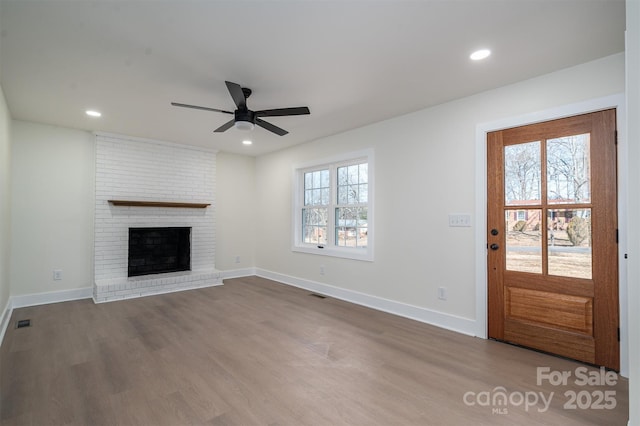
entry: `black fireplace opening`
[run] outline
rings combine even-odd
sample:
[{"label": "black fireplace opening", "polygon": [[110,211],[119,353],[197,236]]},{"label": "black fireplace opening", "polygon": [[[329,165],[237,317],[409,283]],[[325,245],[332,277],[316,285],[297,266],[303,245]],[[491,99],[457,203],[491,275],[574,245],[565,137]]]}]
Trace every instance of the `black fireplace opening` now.
[{"label": "black fireplace opening", "polygon": [[129,228],[128,277],[191,270],[191,227],[158,227],[156,228]]}]

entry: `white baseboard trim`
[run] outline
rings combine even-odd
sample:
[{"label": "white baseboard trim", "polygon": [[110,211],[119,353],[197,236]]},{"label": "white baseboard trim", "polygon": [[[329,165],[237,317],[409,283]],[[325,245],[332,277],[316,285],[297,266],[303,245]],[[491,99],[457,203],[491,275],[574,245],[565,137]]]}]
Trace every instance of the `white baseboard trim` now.
[{"label": "white baseboard trim", "polygon": [[93,294],[93,287],[85,287],[76,289],[55,291],[51,292],[22,295],[15,295],[10,298],[13,309],[24,307],[55,303],[70,301],[75,300],[92,298]]},{"label": "white baseboard trim", "polygon": [[256,268],[255,275],[314,292],[381,311],[404,317],[474,337],[477,329],[476,321],[461,317],[403,303],[334,286],[309,280],[294,277],[262,269]]},{"label": "white baseboard trim", "polygon": [[76,289],[23,295],[10,296],[0,318],[0,345],[2,344],[4,336],[10,324],[9,323],[13,310],[19,308],[54,303],[91,298],[93,290],[90,287]]},{"label": "white baseboard trim", "polygon": [[228,279],[244,277],[257,275],[256,272],[256,268],[250,267],[251,268],[246,268],[231,270],[220,271],[221,275],[223,279]]},{"label": "white baseboard trim", "polygon": [[11,296],[9,298],[0,318],[0,346],[2,345],[3,339],[9,324],[13,309]]}]

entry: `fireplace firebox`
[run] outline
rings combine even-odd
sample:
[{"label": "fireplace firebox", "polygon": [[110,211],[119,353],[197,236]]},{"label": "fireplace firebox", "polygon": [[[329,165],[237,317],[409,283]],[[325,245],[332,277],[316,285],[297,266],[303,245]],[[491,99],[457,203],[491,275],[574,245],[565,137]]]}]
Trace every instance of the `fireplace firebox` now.
[{"label": "fireplace firebox", "polygon": [[128,277],[191,270],[191,227],[157,227],[153,228],[129,228]]}]

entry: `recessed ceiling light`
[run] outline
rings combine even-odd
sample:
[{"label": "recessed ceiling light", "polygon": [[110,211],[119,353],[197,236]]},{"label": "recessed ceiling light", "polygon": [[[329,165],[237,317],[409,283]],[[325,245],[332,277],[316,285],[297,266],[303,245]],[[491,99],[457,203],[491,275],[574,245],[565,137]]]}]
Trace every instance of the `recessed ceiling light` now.
[{"label": "recessed ceiling light", "polygon": [[491,55],[491,51],[488,49],[481,49],[474,52],[470,55],[470,59],[475,60],[481,60],[486,58]]},{"label": "recessed ceiling light", "polygon": [[85,111],[88,116],[95,117],[101,117],[101,113],[97,111],[93,110],[89,110]]},{"label": "recessed ceiling light", "polygon": [[244,140],[242,141],[243,145],[248,145],[246,146],[252,145],[252,141],[250,140]]}]

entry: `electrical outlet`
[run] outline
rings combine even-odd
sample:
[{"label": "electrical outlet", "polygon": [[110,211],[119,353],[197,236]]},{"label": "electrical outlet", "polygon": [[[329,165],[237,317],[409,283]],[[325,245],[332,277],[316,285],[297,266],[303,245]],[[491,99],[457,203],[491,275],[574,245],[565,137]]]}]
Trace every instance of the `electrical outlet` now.
[{"label": "electrical outlet", "polygon": [[62,280],[62,270],[58,269],[54,270],[53,271],[53,280]]},{"label": "electrical outlet", "polygon": [[446,288],[442,287],[438,287],[438,299],[443,300],[447,300]]},{"label": "electrical outlet", "polygon": [[320,275],[325,275],[325,267],[324,265],[320,265]]},{"label": "electrical outlet", "polygon": [[237,264],[241,263],[241,259],[240,256],[236,256],[235,259],[235,263]]}]

